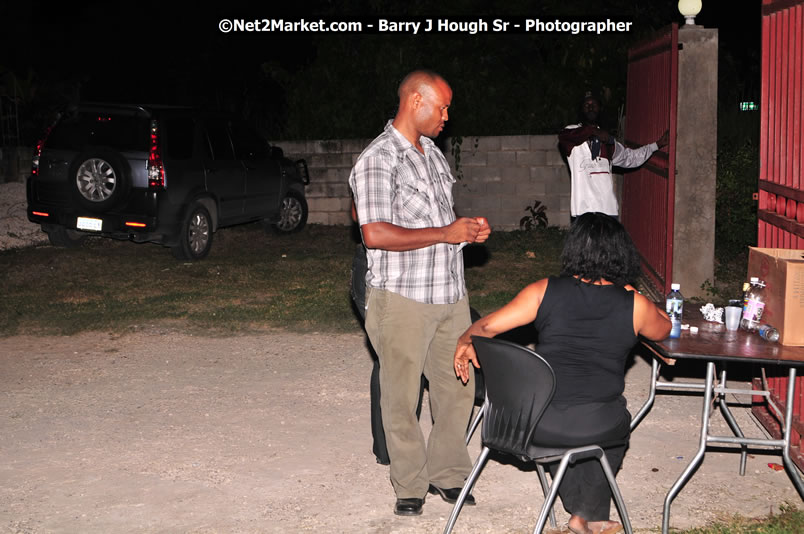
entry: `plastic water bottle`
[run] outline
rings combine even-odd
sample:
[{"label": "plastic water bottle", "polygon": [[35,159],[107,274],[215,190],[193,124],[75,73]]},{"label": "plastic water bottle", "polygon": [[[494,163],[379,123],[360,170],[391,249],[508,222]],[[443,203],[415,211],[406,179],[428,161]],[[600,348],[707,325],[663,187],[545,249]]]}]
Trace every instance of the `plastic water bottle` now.
[{"label": "plastic water bottle", "polygon": [[759,328],[762,315],[764,311],[765,303],[764,289],[765,285],[763,281],[756,278],[752,278],[751,286],[748,291],[741,321],[740,327],[750,332],[757,332]]},{"label": "plastic water bottle", "polygon": [[764,324],[759,327],[758,332],[761,337],[766,340],[772,342],[776,342],[779,340],[780,336],[779,330],[772,326],[767,324]]},{"label": "plastic water bottle", "polygon": [[680,338],[682,318],[684,300],[682,295],[680,292],[680,284],[673,283],[671,286],[671,291],[666,298],[666,311],[671,321],[672,327],[669,337],[672,338]]}]

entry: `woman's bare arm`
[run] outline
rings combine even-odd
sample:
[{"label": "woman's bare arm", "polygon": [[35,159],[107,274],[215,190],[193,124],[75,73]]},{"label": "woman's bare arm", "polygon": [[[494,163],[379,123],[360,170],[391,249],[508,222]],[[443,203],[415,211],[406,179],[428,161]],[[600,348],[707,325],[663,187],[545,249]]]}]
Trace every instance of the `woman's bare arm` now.
[{"label": "woman's bare arm", "polygon": [[669,335],[671,328],[671,322],[665,311],[660,308],[638,292],[634,291],[634,307],[633,318],[635,333],[643,336],[651,340],[661,340],[665,338]]},{"label": "woman's bare arm", "polygon": [[472,362],[475,367],[480,367],[476,354],[472,345],[471,336],[476,335],[487,337],[493,337],[501,333],[534,321],[547,287],[548,279],[542,279],[526,287],[510,302],[498,310],[478,320],[459,338],[454,358],[454,366],[456,374],[465,383],[469,378],[468,362]]}]

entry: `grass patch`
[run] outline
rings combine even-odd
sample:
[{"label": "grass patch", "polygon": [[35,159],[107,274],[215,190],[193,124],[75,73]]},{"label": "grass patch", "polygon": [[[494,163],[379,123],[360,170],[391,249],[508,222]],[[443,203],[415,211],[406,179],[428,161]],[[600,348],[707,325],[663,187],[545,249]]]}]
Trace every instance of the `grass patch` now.
[{"label": "grass patch", "polygon": [[[71,334],[82,331],[112,331],[167,322],[210,334],[228,334],[264,328],[285,328],[295,331],[352,331],[360,328],[349,295],[350,271],[355,245],[355,231],[348,227],[309,225],[298,234],[282,235],[264,232],[258,223],[217,231],[211,253],[204,261],[192,263],[177,262],[165,247],[99,238],[89,239],[81,249],[63,249],[45,246],[0,251],[0,294],[0,336],[24,333]],[[486,243],[464,248],[466,282],[472,307],[484,315],[505,305],[527,284],[560,271],[560,258],[565,232],[555,228],[539,228],[529,231],[493,232]],[[722,306],[731,298],[739,298],[747,267],[747,253],[718,259],[715,283],[708,286],[707,300]]]},{"label": "grass patch", "polygon": [[223,229],[216,233],[212,251],[206,260],[194,263],[177,262],[165,247],[99,238],[91,239],[80,249],[62,249],[46,246],[0,252],[0,269],[7,274],[0,282],[3,298],[0,302],[0,335],[27,333],[69,334],[90,330],[120,330],[134,326],[179,320],[188,328],[215,333],[237,332],[262,327],[290,327],[301,331],[320,328],[342,330],[359,327],[348,298],[351,259],[354,247],[349,228],[311,226],[299,234],[279,235],[263,232],[259,224]]},{"label": "grass patch", "polygon": [[[63,249],[45,246],[0,251],[0,271],[6,274],[0,280],[0,335],[40,333],[68,335],[83,331],[118,331],[141,326],[168,324],[212,334],[225,334],[280,327],[295,331],[351,331],[361,328],[349,296],[350,271],[355,245],[354,231],[347,227],[309,225],[301,233],[290,235],[266,234],[258,223],[217,231],[211,253],[204,261],[192,263],[177,262],[165,247],[99,238],[90,239],[79,249]],[[526,284],[556,272],[564,233],[555,229],[493,233],[486,244],[466,247],[466,277],[472,305],[482,313],[488,313],[508,302]]]},{"label": "grass patch", "polygon": [[738,516],[706,527],[687,530],[676,532],[687,534],[797,534],[804,531],[804,511],[800,510],[789,504],[785,504],[779,507],[781,513],[760,519],[749,519]]},{"label": "grass patch", "polygon": [[[298,234],[282,235],[264,232],[258,223],[219,230],[209,257],[202,262],[186,263],[176,261],[165,247],[99,238],[89,239],[81,249],[63,249],[45,246],[0,251],[0,295],[0,336],[25,333],[70,334],[82,331],[120,331],[129,328],[169,323],[203,333],[228,334],[266,328],[283,328],[300,332],[316,330],[338,332],[359,330],[360,326],[349,296],[350,272],[356,234],[350,227],[310,225]],[[493,232],[486,243],[464,248],[466,282],[472,307],[484,315],[505,305],[527,284],[560,271],[560,258],[565,232],[555,228],[539,228],[529,231]],[[719,260],[716,269],[716,284],[711,285],[709,300],[720,306],[740,295],[748,258],[746,254]]]}]

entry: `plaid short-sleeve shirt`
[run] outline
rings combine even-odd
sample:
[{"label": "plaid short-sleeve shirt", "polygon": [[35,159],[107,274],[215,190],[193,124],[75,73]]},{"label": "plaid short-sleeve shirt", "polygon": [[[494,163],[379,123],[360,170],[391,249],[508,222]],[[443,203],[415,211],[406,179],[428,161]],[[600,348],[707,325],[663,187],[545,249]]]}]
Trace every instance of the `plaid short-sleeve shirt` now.
[{"label": "plaid short-sleeve shirt", "polygon": [[[425,153],[420,153],[389,121],[384,130],[361,154],[352,170],[349,181],[354,197],[360,225],[383,222],[411,229],[447,226],[456,219],[453,207],[452,186],[455,180],[444,156],[431,139],[422,136],[420,141]],[[461,246],[441,243],[415,250],[398,252],[378,249],[367,249],[368,270],[366,278],[367,286],[387,290],[419,302],[431,304],[453,304],[466,294]]]}]

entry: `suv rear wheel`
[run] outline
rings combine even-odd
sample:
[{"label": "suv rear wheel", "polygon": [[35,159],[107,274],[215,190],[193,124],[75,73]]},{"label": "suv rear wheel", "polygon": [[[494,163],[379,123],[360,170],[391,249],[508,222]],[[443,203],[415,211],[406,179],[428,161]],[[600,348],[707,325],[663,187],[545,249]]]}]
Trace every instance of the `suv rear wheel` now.
[{"label": "suv rear wheel", "polygon": [[207,256],[211,248],[213,239],[212,222],[209,212],[202,204],[196,202],[190,208],[182,224],[181,230],[178,243],[172,247],[172,253],[176,259],[193,261],[202,259]]},{"label": "suv rear wheel", "polygon": [[280,210],[280,220],[272,226],[279,233],[290,233],[299,231],[305,226],[308,216],[308,206],[304,196],[296,190],[290,189],[283,200]]},{"label": "suv rear wheel", "polygon": [[71,187],[77,199],[83,206],[92,211],[99,212],[106,211],[114,206],[125,197],[129,189],[129,177],[125,163],[118,155],[111,151],[102,149],[98,149],[83,153],[76,157],[70,172]]}]

